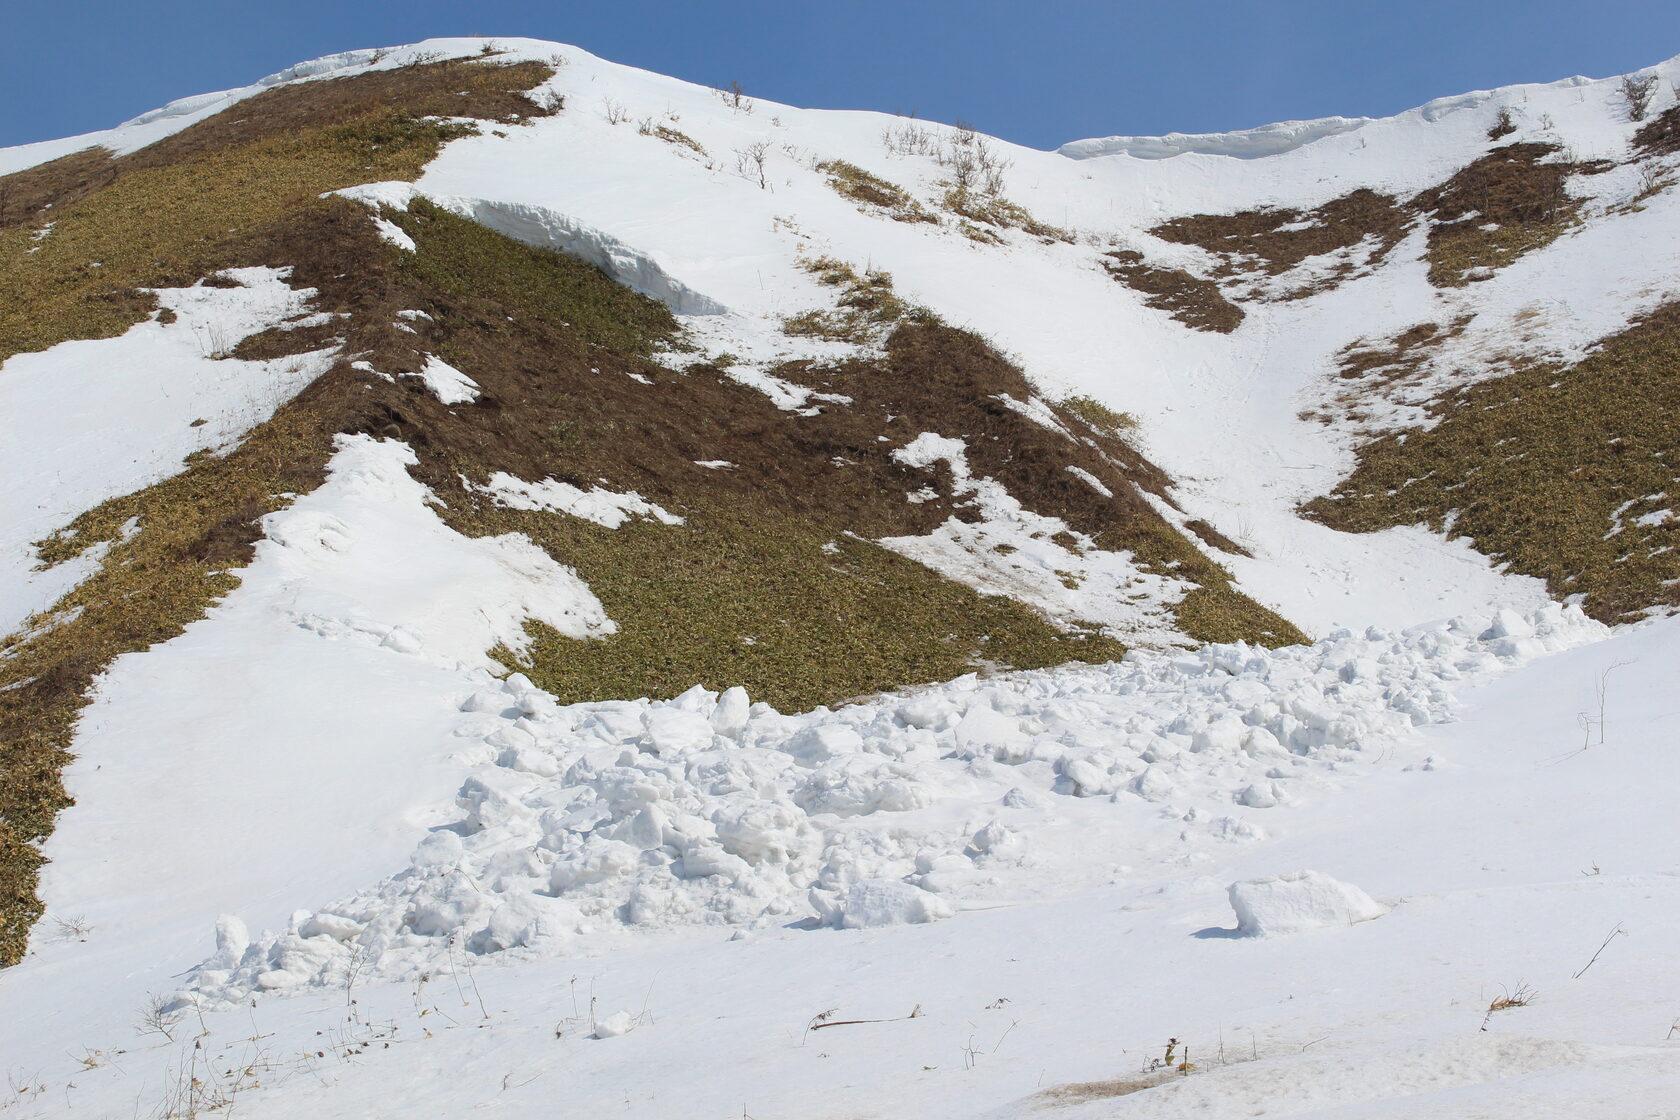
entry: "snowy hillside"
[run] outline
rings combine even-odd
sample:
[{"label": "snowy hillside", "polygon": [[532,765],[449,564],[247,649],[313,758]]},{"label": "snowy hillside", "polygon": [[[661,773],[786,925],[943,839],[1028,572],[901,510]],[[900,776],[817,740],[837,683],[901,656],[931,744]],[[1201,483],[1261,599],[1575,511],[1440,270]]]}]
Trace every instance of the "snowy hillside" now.
[{"label": "snowy hillside", "polygon": [[538,40],[441,40],[308,62],[244,89],[187,98],[100,134],[0,151],[0,960],[0,1116],[506,1115],[1672,1117],[1680,1094],[1680,851],[1673,845],[1680,443],[1680,59],[1636,79],[1572,80],[1449,97],[1390,119],[1288,122],[1237,134],[1087,139],[1044,153],[930,121],[789,107],[684,83]]}]

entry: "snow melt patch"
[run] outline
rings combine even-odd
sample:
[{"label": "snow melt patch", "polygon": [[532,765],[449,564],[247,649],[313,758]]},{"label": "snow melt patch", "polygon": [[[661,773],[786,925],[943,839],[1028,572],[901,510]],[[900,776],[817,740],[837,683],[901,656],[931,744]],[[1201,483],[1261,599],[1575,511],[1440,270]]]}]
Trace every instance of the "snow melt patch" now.
[{"label": "snow melt patch", "polygon": [[1259,937],[1346,926],[1380,917],[1389,910],[1360,889],[1321,872],[1308,870],[1278,876],[1235,883],[1229,887],[1229,899],[1238,921],[1237,931],[1241,936]]},{"label": "snow melt patch", "polygon": [[158,303],[176,317],[169,323],[153,318],[114,338],[63,342],[41,352],[14,355],[0,366],[0,542],[0,634],[14,630],[27,617],[44,609],[94,571],[91,557],[38,572],[32,543],[64,528],[73,518],[105,501],[146,487],[180,472],[187,455],[227,448],[329,368],[332,349],[265,361],[249,361],[225,356],[248,336],[305,316],[315,290],[291,288],[288,269],[258,267],[229,270],[218,275],[238,284],[155,290]]},{"label": "snow melt patch", "polygon": [[643,497],[635,491],[617,493],[596,485],[587,491],[574,485],[549,478],[536,482],[528,482],[505,472],[495,472],[484,487],[465,482],[469,489],[490,495],[499,504],[509,508],[563,513],[585,519],[609,529],[616,529],[632,518],[652,518],[666,525],[681,525],[685,520]]},{"label": "snow melt patch", "polygon": [[520,533],[471,539],[446,526],[431,506],[431,491],[407,473],[418,460],[408,445],[361,435],[340,435],[326,486],[262,520],[267,539],[258,543],[257,561],[266,565],[263,576],[285,588],[275,605],[299,626],[333,638],[359,638],[447,666],[499,669],[484,651],[500,646],[519,652],[527,648],[526,620],[542,621],[568,637],[584,638],[615,633],[616,627],[582,579]]},{"label": "snow melt patch", "polygon": [[[1577,610],[1550,605],[1525,620],[1535,646],[1480,639],[1488,620],[1434,624],[1402,633],[1342,631],[1314,645],[1271,651],[1238,643],[1174,655],[1130,654],[1122,663],[1021,673],[984,683],[970,676],[915,695],[786,716],[733,688],[720,695],[698,687],[671,701],[613,701],[562,706],[520,674],[485,684],[460,700],[477,763],[458,791],[452,823],[425,836],[404,871],[203,963],[180,998],[225,1007],[254,993],[451,969],[458,954],[550,955],[583,951],[616,930],[694,925],[871,927],[940,918],[976,901],[1107,883],[1115,868],[1092,852],[1125,852],[1127,859],[1167,858],[1188,843],[1240,843],[1262,835],[1245,792],[1264,785],[1274,804],[1335,785],[1349,762],[1379,758],[1416,726],[1449,720],[1456,686],[1607,633]],[[1252,891],[1259,928],[1277,931],[1295,920]]]},{"label": "snow melt patch", "polygon": [[[1161,645],[1182,641],[1171,610],[1194,587],[1189,582],[1141,568],[1130,551],[1102,551],[1089,536],[1073,531],[1063,519],[1030,512],[996,480],[972,475],[963,441],[925,432],[892,454],[895,461],[923,470],[945,462],[952,473],[954,493],[980,512],[980,520],[970,522],[951,517],[929,535],[882,538],[878,543],[987,595],[1005,595],[1033,606],[1059,625],[1097,624],[1109,635],[1131,642]],[[1105,493],[1101,482],[1074,467],[1068,468]],[[909,495],[911,502],[925,496],[920,492]]]},{"label": "snow melt patch", "polygon": [[475,402],[479,395],[479,387],[469,376],[433,355],[426,355],[426,360],[421,370],[412,375],[421,379],[427,387],[443,404],[450,405]]}]

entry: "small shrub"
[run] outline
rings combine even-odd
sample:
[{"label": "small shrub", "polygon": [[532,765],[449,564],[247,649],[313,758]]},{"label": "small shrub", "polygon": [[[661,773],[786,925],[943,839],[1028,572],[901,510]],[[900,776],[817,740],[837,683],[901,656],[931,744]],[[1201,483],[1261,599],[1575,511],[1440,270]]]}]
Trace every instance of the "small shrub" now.
[{"label": "small shrub", "polygon": [[767,141],[758,141],[736,151],[736,169],[742,176],[755,183],[762,189],[768,190],[766,164],[772,145]]},{"label": "small shrub", "polygon": [[1648,115],[1651,103],[1657,88],[1658,79],[1655,74],[1623,76],[1618,90],[1625,102],[1629,117],[1636,122],[1644,121]]},{"label": "small shrub", "polygon": [[622,103],[609,97],[603,97],[602,102],[603,115],[609,124],[616,125],[624,123],[631,119],[629,112]]},{"label": "small shrub", "polygon": [[1489,140],[1497,140],[1516,131],[1516,127],[1509,108],[1501,108],[1496,118],[1494,125],[1489,128],[1486,134]]},{"label": "small shrub", "polygon": [[714,91],[716,95],[735,112],[751,113],[755,106],[753,100],[746,96],[744,88],[739,81],[731,81],[729,87]]},{"label": "small shrub", "polygon": [[539,111],[538,115],[549,116],[556,115],[564,109],[565,101],[565,95],[556,90],[550,89],[544,89],[529,95]]}]

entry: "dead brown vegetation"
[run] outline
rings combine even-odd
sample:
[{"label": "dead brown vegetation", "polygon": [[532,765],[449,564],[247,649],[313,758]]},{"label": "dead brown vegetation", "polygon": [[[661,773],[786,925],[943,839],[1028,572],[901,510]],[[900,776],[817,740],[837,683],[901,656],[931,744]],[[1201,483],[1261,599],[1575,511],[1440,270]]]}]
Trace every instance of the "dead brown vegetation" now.
[{"label": "dead brown vegetation", "polygon": [[939,218],[901,187],[842,160],[830,160],[817,164],[817,170],[825,174],[829,185],[838,193],[855,203],[866,213],[881,213],[901,222],[938,224]]},{"label": "dead brown vegetation", "polygon": [[1560,158],[1561,150],[1556,144],[1529,142],[1504,145],[1471,163],[1438,186],[1417,196],[1411,206],[1432,219],[1427,248],[1430,281],[1440,287],[1458,287],[1488,276],[1528,252],[1551,243],[1571,226],[1579,205],[1567,192],[1565,182],[1579,168]]},{"label": "dead brown vegetation", "polygon": [[1105,253],[1104,266],[1112,277],[1144,295],[1146,304],[1195,329],[1224,333],[1234,331],[1246,316],[1242,309],[1225,298],[1218,284],[1211,280],[1193,275],[1186,270],[1161,268],[1147,264],[1142,254],[1131,249]]},{"label": "dead brown vegetation", "polygon": [[1633,139],[1634,148],[1647,156],[1659,156],[1680,152],[1680,104],[1676,104],[1647,121],[1636,132]]},{"label": "dead brown vegetation", "polygon": [[1222,280],[1280,276],[1313,257],[1348,250],[1369,242],[1370,249],[1360,260],[1351,257],[1337,262],[1327,275],[1287,291],[1275,298],[1297,299],[1334,286],[1359,271],[1376,266],[1403,236],[1412,216],[1393,197],[1362,188],[1307,211],[1285,208],[1256,209],[1225,215],[1194,215],[1173,219],[1152,229],[1150,233],[1172,243],[1198,246],[1222,258],[1214,274]]}]

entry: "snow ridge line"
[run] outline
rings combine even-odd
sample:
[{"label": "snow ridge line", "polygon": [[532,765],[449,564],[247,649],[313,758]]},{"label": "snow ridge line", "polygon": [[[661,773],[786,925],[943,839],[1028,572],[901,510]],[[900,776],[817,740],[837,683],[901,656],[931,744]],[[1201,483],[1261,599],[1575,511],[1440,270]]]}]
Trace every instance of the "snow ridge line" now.
[{"label": "snow ridge line", "polygon": [[1315,644],[1270,651],[1240,643],[1178,653],[1132,653],[1119,663],[1022,672],[984,681],[972,675],[915,694],[786,716],[732,688],[720,695],[698,687],[671,701],[615,701],[562,706],[518,673],[501,682],[486,674],[461,709],[482,717],[461,731],[477,741],[463,756],[476,764],[455,799],[460,816],[419,843],[409,867],[349,899],[294,917],[288,929],[252,940],[237,917],[217,922],[217,952],[191,973],[177,1006],[231,1007],[255,994],[452,970],[459,955],[554,956],[578,951],[593,933],[681,926],[874,926],[945,918],[964,903],[1106,880],[1113,871],[1096,852],[1136,853],[1145,844],[1180,852],[1264,835],[1252,814],[1334,786],[1349,763],[1372,762],[1416,726],[1450,721],[1459,687],[1556,651],[1602,639],[1609,631],[1575,608],[1549,604],[1528,617],[1503,609],[1491,621],[1459,619],[1398,632],[1341,630]]}]

